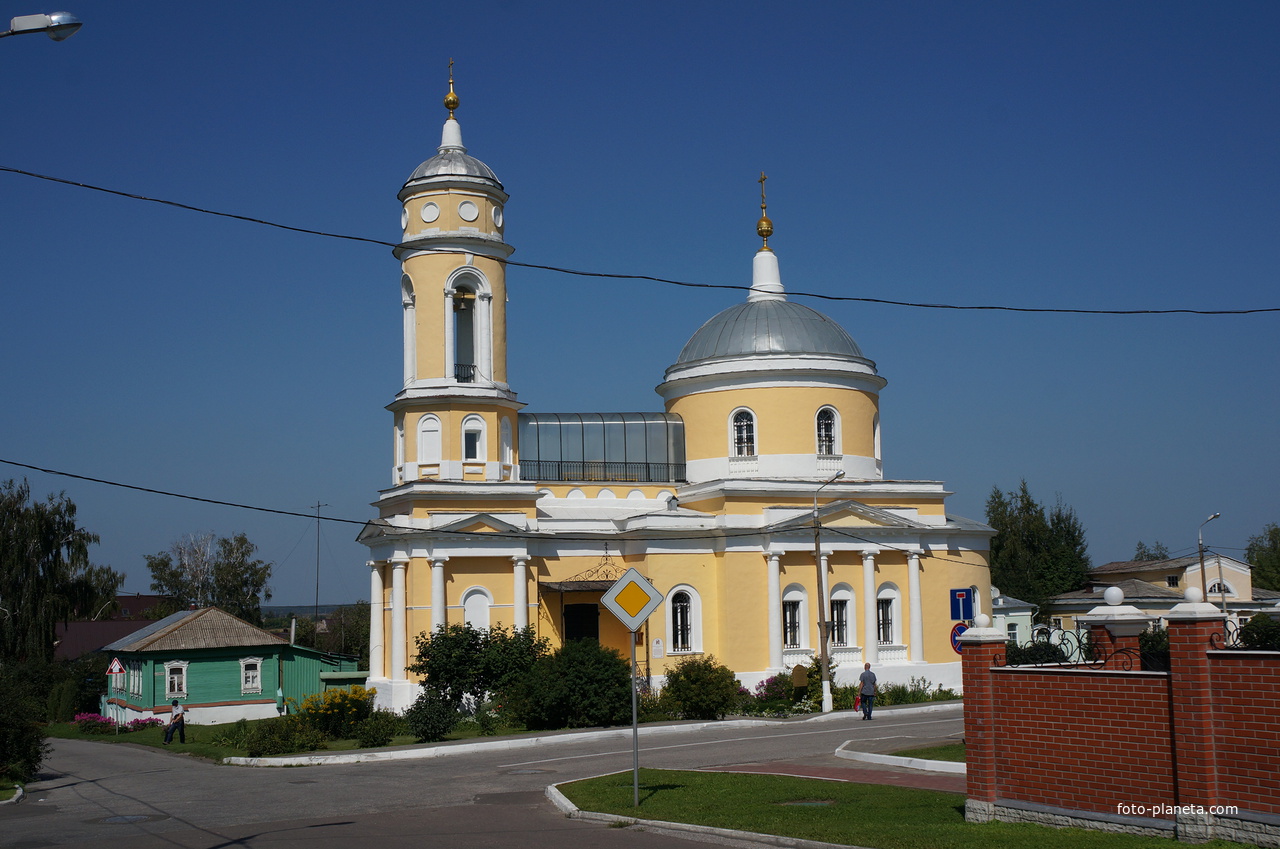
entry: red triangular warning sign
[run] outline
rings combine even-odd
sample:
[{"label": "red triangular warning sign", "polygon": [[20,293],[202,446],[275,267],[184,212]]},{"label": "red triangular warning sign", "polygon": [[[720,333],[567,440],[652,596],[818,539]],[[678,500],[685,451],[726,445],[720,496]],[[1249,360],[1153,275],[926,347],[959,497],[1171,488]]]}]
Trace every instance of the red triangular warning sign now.
[{"label": "red triangular warning sign", "polygon": [[121,662],[118,658],[113,658],[106,673],[108,675],[125,674],[125,670]]}]

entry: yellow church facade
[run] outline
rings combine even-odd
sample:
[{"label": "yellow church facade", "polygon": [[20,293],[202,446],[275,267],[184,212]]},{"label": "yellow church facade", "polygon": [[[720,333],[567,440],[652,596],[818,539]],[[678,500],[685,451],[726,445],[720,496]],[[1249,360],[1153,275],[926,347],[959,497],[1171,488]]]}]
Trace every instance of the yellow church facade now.
[{"label": "yellow church facade", "polygon": [[709,319],[688,341],[657,387],[661,413],[541,413],[525,411],[508,380],[506,272],[505,190],[491,169],[464,148],[451,83],[441,145],[402,187],[403,386],[388,407],[394,418],[392,481],[374,503],[379,515],[358,537],[370,549],[371,653],[369,681],[384,706],[402,711],[416,697],[420,684],[405,668],[413,662],[417,635],[450,623],[534,629],[554,646],[571,639],[594,638],[629,657],[632,635],[600,602],[614,580],[635,566],[665,597],[635,636],[639,672],[659,687],[668,668],[687,656],[713,655],[749,686],[817,656],[824,625],[836,683],[850,682],[870,661],[884,682],[919,677],[958,688],[961,673],[952,630],[978,612],[989,612],[988,526],[948,514],[941,482],[886,479],[881,456],[879,395],[886,382],[844,329],[820,312],[787,299],[777,255],[768,245],[773,223],[762,216],[747,298]]}]

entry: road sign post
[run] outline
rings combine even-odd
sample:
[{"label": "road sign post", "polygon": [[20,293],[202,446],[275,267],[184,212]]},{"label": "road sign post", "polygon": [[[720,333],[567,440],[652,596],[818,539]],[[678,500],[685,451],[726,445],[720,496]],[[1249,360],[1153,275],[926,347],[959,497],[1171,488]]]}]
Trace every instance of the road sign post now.
[{"label": "road sign post", "polygon": [[632,675],[633,769],[633,807],[639,807],[638,781],[639,762],[638,753],[638,681],[635,644],[636,633],[650,615],[662,603],[664,596],[642,575],[633,566],[602,596],[602,603],[630,630],[630,652]]}]

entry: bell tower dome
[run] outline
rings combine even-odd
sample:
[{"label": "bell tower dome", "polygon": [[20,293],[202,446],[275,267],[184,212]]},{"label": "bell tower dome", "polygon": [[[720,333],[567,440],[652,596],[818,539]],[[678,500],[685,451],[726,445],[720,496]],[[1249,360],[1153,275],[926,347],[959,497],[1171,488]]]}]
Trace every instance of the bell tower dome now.
[{"label": "bell tower dome", "polygon": [[451,61],[445,120],[437,153],[416,168],[400,191],[402,239],[394,253],[402,264],[401,291],[403,310],[403,385],[389,408],[396,416],[395,484],[425,480],[510,480],[515,478],[514,438],[519,404],[507,381],[505,260],[514,250],[504,239],[504,205],[509,198],[492,169],[468,153],[456,115],[460,100],[455,92]]}]

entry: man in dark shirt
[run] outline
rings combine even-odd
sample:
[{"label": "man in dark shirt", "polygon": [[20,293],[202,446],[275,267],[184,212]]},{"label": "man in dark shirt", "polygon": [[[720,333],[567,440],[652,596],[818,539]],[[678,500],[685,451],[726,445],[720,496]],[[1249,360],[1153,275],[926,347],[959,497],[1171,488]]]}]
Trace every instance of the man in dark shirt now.
[{"label": "man in dark shirt", "polygon": [[864,721],[872,719],[872,713],[875,696],[877,691],[876,676],[871,670],[871,663],[864,663],[864,670],[859,677],[860,687],[859,691]]}]

